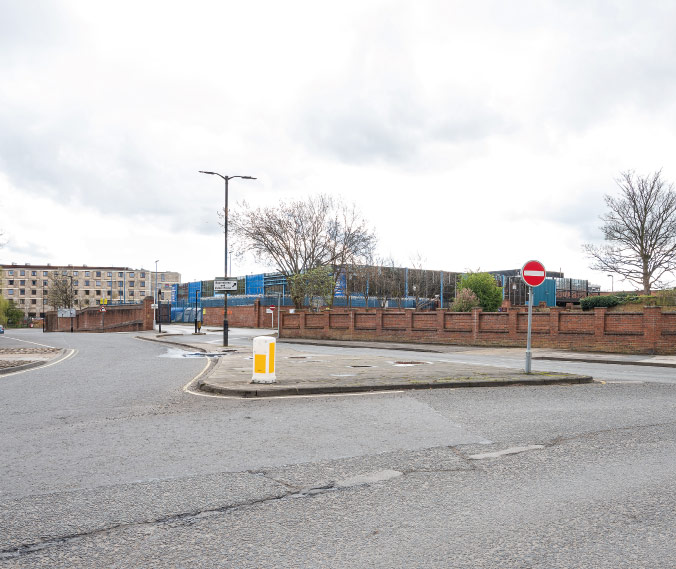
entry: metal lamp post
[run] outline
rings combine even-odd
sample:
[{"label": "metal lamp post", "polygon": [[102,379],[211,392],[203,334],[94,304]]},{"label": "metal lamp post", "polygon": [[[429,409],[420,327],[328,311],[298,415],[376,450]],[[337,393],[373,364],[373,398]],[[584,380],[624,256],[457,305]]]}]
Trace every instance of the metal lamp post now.
[{"label": "metal lamp post", "polygon": [[610,274],[606,276],[609,276],[611,279],[611,292],[614,292],[614,275]]},{"label": "metal lamp post", "polygon": [[[72,311],[73,306],[74,296],[73,285],[73,281],[74,277],[71,275],[66,275],[70,280],[70,288],[69,307]],[[73,318],[71,314],[70,318],[71,328],[71,333],[73,333],[74,329],[73,322]]]},{"label": "metal lamp post", "polygon": [[[158,264],[159,260],[156,260],[155,263],[156,267],[155,274],[155,288],[154,292],[155,302],[154,301],[155,307],[154,312],[155,320],[155,324],[158,325],[158,310],[159,306],[158,302],[159,298],[158,287]],[[161,324],[159,330],[161,333]]]},{"label": "metal lamp post", "polygon": [[[199,171],[199,173],[211,175],[216,175],[222,178],[225,183],[225,195],[224,218],[224,241],[225,245],[224,264],[224,276],[227,280],[228,274],[228,184],[229,180],[237,178],[251,180],[255,180],[255,177],[247,176],[227,176],[216,172],[206,171]],[[227,306],[227,291],[223,291],[224,295],[224,309],[223,332],[223,346],[228,346],[228,329]]]}]

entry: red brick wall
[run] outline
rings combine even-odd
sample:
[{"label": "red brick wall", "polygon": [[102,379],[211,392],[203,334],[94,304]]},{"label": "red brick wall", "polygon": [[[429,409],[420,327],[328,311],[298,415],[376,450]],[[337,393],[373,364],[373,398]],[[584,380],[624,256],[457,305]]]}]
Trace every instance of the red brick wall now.
[{"label": "red brick wall", "polygon": [[[253,306],[228,306],[228,327],[258,328],[272,328],[272,315],[266,313],[266,307],[260,305],[260,301],[255,300]],[[210,326],[222,326],[223,322],[223,307],[205,307],[203,310],[203,324]],[[275,312],[274,319],[274,325],[277,326],[277,312]]]},{"label": "red brick wall", "polygon": [[[73,330],[77,332],[122,332],[146,330],[153,330],[153,311],[151,306],[153,302],[152,297],[147,297],[142,304],[128,305],[110,305],[106,307],[106,312],[102,313],[98,306],[77,311],[76,317],[72,319]],[[46,332],[71,332],[71,318],[59,318],[56,312],[51,312],[46,314]]]},{"label": "red brick wall", "polygon": [[[456,313],[440,310],[433,312],[417,312],[406,309],[338,309],[317,313],[301,311],[291,313],[284,308],[281,317],[281,337],[288,338],[358,340],[377,340],[399,342],[423,342],[466,345],[523,347],[526,343],[527,315],[523,308],[510,308],[506,312],[486,313],[477,308],[470,313]],[[605,308],[597,308],[588,312],[555,308],[533,314],[532,331],[532,343],[534,347],[627,353],[649,353],[676,354],[676,312],[663,312],[660,307],[645,307],[641,312],[610,312]]]}]

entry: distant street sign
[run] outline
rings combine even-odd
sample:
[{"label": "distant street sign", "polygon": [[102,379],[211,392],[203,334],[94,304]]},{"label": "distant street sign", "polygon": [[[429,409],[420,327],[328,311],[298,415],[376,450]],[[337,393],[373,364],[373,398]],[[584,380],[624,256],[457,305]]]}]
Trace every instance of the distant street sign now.
[{"label": "distant street sign", "polygon": [[276,308],[276,306],[275,305],[271,305],[270,304],[269,309],[274,312]]},{"label": "distant street sign", "polygon": [[216,279],[214,281],[214,292],[235,291],[237,290],[237,284],[238,284],[236,279],[228,280],[221,278],[220,280]]},{"label": "distant street sign", "polygon": [[101,312],[105,313],[106,311],[105,305],[104,307],[103,305],[100,309]]},{"label": "distant street sign", "polygon": [[70,317],[75,317],[76,315],[76,309],[74,308],[63,308],[57,310],[57,315],[59,318]]},{"label": "distant street sign", "polygon": [[158,304],[151,304],[151,309],[156,309],[158,308]]},{"label": "distant street sign", "polygon": [[522,267],[521,275],[524,282],[531,287],[536,287],[543,284],[546,276],[546,272],[543,264],[538,261],[533,260],[528,262]]}]

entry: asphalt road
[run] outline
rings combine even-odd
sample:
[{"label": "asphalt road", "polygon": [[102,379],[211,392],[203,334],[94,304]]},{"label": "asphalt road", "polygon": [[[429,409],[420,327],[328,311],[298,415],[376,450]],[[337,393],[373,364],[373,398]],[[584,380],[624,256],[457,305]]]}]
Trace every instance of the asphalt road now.
[{"label": "asphalt road", "polygon": [[[607,381],[590,385],[472,389],[246,401],[193,395],[182,388],[203,369],[205,362],[130,335],[43,334],[37,331],[9,331],[0,342],[39,342],[75,350],[71,357],[50,367],[0,377],[0,566],[15,567],[538,567],[673,567],[676,551],[676,392],[673,369],[572,364]],[[460,352],[443,357],[484,358],[484,364],[505,365],[501,357]],[[567,371],[563,362],[537,362],[537,367]],[[246,332],[233,331],[233,342],[250,342]]]}]

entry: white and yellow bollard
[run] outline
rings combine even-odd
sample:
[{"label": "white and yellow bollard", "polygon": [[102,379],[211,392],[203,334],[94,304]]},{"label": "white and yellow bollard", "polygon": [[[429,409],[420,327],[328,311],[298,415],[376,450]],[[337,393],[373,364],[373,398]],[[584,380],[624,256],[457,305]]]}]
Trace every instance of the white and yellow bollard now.
[{"label": "white and yellow bollard", "polygon": [[269,336],[260,336],[253,339],[253,372],[252,383],[276,383],[275,366],[275,357],[276,339]]}]

